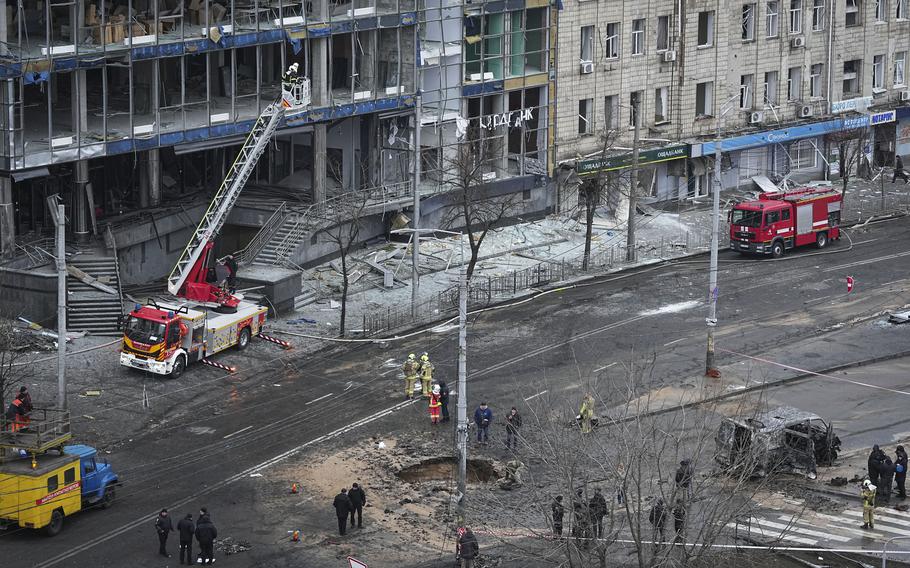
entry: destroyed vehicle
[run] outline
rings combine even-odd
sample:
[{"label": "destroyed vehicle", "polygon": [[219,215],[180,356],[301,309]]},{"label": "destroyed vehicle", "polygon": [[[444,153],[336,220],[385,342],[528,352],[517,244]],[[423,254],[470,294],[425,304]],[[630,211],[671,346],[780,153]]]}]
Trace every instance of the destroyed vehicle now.
[{"label": "destroyed vehicle", "polygon": [[749,477],[770,475],[787,472],[801,472],[814,480],[817,465],[830,465],[837,456],[841,442],[834,432],[833,427],[816,415],[793,407],[781,407],[750,418],[723,418],[716,437],[716,460],[725,471]]}]

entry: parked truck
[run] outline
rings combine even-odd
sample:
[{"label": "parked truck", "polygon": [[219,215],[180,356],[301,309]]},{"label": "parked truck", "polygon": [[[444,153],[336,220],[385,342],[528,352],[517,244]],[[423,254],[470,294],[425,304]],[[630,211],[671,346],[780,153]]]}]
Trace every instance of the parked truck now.
[{"label": "parked truck", "polygon": [[107,508],[113,503],[119,479],[108,462],[97,457],[97,450],[87,445],[64,445],[71,438],[68,412],[51,409],[37,408],[31,412],[28,423],[24,426],[7,423],[0,418],[0,523],[2,529],[16,528],[41,529],[49,536],[54,536],[62,530],[65,518],[93,506]]},{"label": "parked truck", "polygon": [[796,247],[811,244],[823,248],[841,236],[839,228],[842,200],[840,191],[827,187],[805,187],[792,190],[761,194],[758,200],[737,203],[729,214],[730,232],[730,249],[742,253],[769,254],[776,258],[783,256],[785,252]]}]

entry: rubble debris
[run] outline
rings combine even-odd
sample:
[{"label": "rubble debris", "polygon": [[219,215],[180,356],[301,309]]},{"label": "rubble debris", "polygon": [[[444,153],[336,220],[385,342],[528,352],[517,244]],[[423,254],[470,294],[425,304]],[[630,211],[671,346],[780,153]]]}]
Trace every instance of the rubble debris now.
[{"label": "rubble debris", "polygon": [[836,487],[841,487],[847,485],[848,481],[846,477],[835,477],[829,480],[829,484]]},{"label": "rubble debris", "polygon": [[226,538],[214,541],[215,549],[222,552],[226,555],[230,555],[250,550],[253,546],[248,542],[234,539],[233,537],[226,537]]}]

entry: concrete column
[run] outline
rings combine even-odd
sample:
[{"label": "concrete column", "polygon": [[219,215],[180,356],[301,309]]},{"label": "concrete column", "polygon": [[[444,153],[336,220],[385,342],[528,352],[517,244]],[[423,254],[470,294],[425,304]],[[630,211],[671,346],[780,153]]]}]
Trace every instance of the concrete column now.
[{"label": "concrete column", "polygon": [[81,160],[74,163],[74,180],[73,189],[74,193],[72,203],[72,224],[73,232],[78,242],[84,242],[90,239],[90,224],[86,190],[89,179],[88,172],[88,160]]},{"label": "concrete column", "polygon": [[326,170],[327,125],[324,123],[319,123],[314,126],[313,137],[313,191],[314,203],[320,203],[325,201],[327,195]]},{"label": "concrete column", "polygon": [[6,258],[12,256],[15,242],[15,233],[14,212],[12,200],[12,177],[8,176],[0,176],[0,256]]},{"label": "concrete column", "polygon": [[88,131],[87,97],[86,70],[77,70],[72,73],[71,83],[72,89],[72,122],[74,130],[79,138]]},{"label": "concrete column", "polygon": [[136,165],[139,181],[139,206],[141,210],[149,207],[150,201],[149,175],[148,156],[146,152],[139,152],[137,155],[138,164]]},{"label": "concrete column", "polygon": [[160,205],[161,201],[161,182],[160,167],[159,148],[148,150],[147,160],[148,194],[150,207],[156,207]]},{"label": "concrete column", "polygon": [[311,40],[312,52],[312,69],[311,88],[312,106],[317,108],[329,105],[329,75],[328,71],[329,59],[329,38],[315,38]]}]

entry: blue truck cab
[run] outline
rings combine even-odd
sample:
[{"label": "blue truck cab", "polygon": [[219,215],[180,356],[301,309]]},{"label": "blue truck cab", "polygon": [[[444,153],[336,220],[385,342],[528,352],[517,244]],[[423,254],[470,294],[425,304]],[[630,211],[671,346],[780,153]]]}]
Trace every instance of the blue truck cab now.
[{"label": "blue truck cab", "polygon": [[79,457],[82,483],[81,488],[83,507],[100,503],[102,507],[107,508],[113,503],[115,492],[115,485],[119,483],[119,478],[106,459],[99,459],[95,448],[85,445],[66,445],[63,453]]}]

